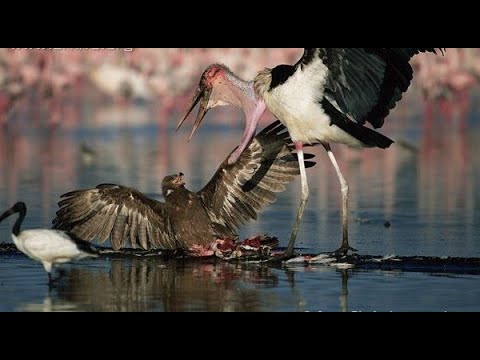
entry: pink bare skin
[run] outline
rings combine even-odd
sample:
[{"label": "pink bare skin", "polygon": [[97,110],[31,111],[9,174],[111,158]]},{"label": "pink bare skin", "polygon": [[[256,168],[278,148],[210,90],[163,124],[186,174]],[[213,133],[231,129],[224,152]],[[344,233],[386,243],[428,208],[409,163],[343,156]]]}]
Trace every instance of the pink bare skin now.
[{"label": "pink bare skin", "polygon": [[252,80],[248,82],[238,78],[227,68],[223,65],[215,64],[206,69],[201,78],[199,85],[185,114],[177,126],[177,130],[181,127],[184,122],[195,106],[200,102],[199,111],[189,138],[189,141],[196,132],[209,109],[220,106],[232,105],[244,111],[246,126],[239,145],[229,158],[228,163],[232,164],[236,162],[241,154],[248,146],[255,135],[259,120],[266,110],[266,106],[263,101],[256,96]]}]

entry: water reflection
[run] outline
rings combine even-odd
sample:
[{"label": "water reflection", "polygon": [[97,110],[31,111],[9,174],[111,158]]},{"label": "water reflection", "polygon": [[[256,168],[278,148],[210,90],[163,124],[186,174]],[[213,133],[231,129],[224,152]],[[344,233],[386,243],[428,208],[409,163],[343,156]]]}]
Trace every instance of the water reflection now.
[{"label": "water reflection", "polygon": [[40,303],[22,303],[14,310],[24,312],[71,312],[78,311],[78,307],[75,304],[71,303],[51,297],[50,293],[45,295],[44,300]]},{"label": "water reflection", "polygon": [[[54,311],[92,311],[122,312],[167,311],[171,312],[186,311],[243,312],[276,311],[315,311],[319,310],[349,312],[348,281],[355,272],[351,270],[336,270],[326,267],[314,267],[274,268],[261,264],[233,263],[218,261],[208,263],[199,261],[163,260],[156,258],[121,259],[101,260],[82,266],[76,264],[64,268],[62,277],[57,286],[50,291],[45,288],[45,294],[42,301],[22,302],[14,308],[17,311],[49,312]],[[304,282],[305,277],[318,276],[328,279],[328,285],[314,290],[313,295]]]},{"label": "water reflection", "polygon": [[[256,264],[210,263],[171,261],[166,262],[157,258],[108,259],[104,258],[65,266],[65,275],[56,288],[49,292],[44,275],[32,271],[38,268],[22,257],[1,257],[0,268],[0,293],[2,300],[0,307],[2,311],[207,311],[238,311],[341,312],[364,311],[372,312],[405,311],[478,311],[480,295],[478,276],[458,274],[391,271],[340,270],[324,266],[300,266],[276,268]],[[15,276],[8,276],[8,268],[15,268]]]},{"label": "water reflection", "polygon": [[128,260],[122,259],[112,259],[105,268],[74,267],[66,271],[65,278],[54,291],[56,297],[67,303],[76,303],[77,310],[100,311],[218,311],[224,312],[235,311],[258,311],[268,309],[274,299],[261,299],[256,287],[268,288],[278,286],[278,277],[268,267],[220,262],[202,264],[198,263],[186,263],[177,260],[165,261],[141,258]]},{"label": "water reflection", "polygon": [[[322,311],[349,312],[348,285],[350,278],[355,275],[356,270],[348,269],[335,269],[324,266],[287,266],[284,270],[289,287],[296,306],[295,311],[299,312]],[[305,274],[312,276],[333,275],[334,281],[334,285],[330,284],[330,287],[325,287],[321,290],[315,289],[316,294],[312,295],[309,290],[304,288],[301,282],[304,282]],[[313,302],[312,297],[317,297]]]}]

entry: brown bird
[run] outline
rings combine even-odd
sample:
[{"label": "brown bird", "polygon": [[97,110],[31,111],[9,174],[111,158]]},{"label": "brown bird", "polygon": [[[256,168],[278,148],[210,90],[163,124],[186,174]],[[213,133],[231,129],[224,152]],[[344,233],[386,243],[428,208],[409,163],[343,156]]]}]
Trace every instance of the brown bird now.
[{"label": "brown bird", "polygon": [[[97,239],[100,244],[105,242],[110,236],[112,248],[118,250],[130,244],[134,248],[138,246],[146,250],[153,249],[207,249],[218,239],[237,239],[236,230],[247,221],[256,220],[258,214],[267,205],[273,203],[276,199],[275,193],[284,191],[286,187],[300,172],[296,154],[292,153],[293,146],[286,128],[277,121],[267,127],[256,136],[235,164],[228,164],[228,158],[222,163],[213,177],[203,189],[197,192],[192,192],[186,188],[182,173],[165,177],[162,183],[162,191],[165,202],[154,200],[132,188],[111,184],[102,184],[93,189],[73,191],[62,195],[63,200],[59,204],[60,208],[53,222],[55,229],[66,230],[84,240],[89,241]],[[315,163],[309,160],[315,156],[306,153],[305,167],[312,167]]]}]

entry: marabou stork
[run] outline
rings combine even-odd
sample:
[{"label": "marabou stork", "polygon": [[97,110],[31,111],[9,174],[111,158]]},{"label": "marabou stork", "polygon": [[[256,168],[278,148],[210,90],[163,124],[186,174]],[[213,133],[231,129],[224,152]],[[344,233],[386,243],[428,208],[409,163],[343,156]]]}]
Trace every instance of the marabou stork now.
[{"label": "marabou stork", "polygon": [[334,253],[344,255],[350,250],[348,235],[348,185],[331,150],[330,143],[340,143],[355,147],[377,147],[385,149],[392,145],[392,140],[367,126],[367,122],[374,128],[381,128],[385,119],[408,88],[413,77],[413,70],[409,62],[414,55],[425,52],[437,52],[436,48],[305,48],[302,58],[294,65],[280,65],[262,70],[250,81],[242,80],[224,65],[214,64],[205,69],[191,103],[178,125],[178,130],[195,106],[200,102],[199,111],[189,138],[195,133],[209,109],[217,106],[230,104],[244,110],[246,127],[239,146],[229,159],[230,164],[235,163],[254,137],[258,120],[267,109],[286,126],[294,143],[300,164],[302,193],[300,204],[289,242],[283,258],[291,257],[302,217],[309,195],[309,189],[303,159],[303,146],[320,144],[324,147],[340,181],[342,205],[342,246]]}]

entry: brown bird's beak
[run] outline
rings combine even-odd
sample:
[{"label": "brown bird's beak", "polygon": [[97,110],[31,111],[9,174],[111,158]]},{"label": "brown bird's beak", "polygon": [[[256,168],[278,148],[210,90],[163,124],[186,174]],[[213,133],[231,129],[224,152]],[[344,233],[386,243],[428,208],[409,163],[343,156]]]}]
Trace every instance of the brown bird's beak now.
[{"label": "brown bird's beak", "polygon": [[202,79],[198,87],[195,94],[192,99],[190,105],[189,105],[185,114],[177,126],[177,132],[186,119],[198,103],[200,102],[199,110],[190,135],[188,141],[190,141],[193,136],[196,132],[209,109],[209,106],[208,106],[212,89],[210,86],[206,85],[203,78]]},{"label": "brown bird's beak", "polygon": [[181,186],[185,185],[185,183],[183,179],[184,175],[183,173],[179,173],[176,177],[174,181],[173,181],[174,183],[179,185]]}]

